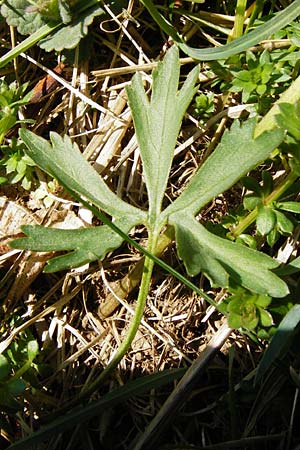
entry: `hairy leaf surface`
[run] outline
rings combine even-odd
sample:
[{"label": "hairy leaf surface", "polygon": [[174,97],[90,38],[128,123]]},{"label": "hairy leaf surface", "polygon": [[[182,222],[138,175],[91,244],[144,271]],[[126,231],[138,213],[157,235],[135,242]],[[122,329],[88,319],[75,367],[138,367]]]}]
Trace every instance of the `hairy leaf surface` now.
[{"label": "hairy leaf surface", "polygon": [[131,86],[127,89],[130,107],[132,111],[136,134],[140,149],[143,163],[143,167],[149,200],[149,211],[150,221],[155,221],[159,214],[168,179],[176,142],[183,116],[196,91],[195,86],[199,72],[198,67],[191,71],[180,91],[178,93],[179,71],[178,48],[174,45],[167,54],[164,60],[153,73],[153,83],[151,100],[149,101],[144,89],[143,82],[140,74],[136,74],[133,78]]},{"label": "hairy leaf surface", "polygon": [[249,248],[243,245],[235,243],[217,236],[208,231],[191,215],[184,211],[181,213],[177,213],[170,216],[170,222],[175,228],[177,247],[179,256],[183,260],[187,271],[190,275],[194,276],[201,272],[206,274],[213,284],[224,287],[228,287],[230,278],[240,285],[255,292],[263,294],[268,294],[275,297],[282,297],[288,294],[288,290],[285,282],[275,275],[271,270],[279,266],[279,263],[263,253]]},{"label": "hairy leaf surface", "polygon": [[221,141],[213,153],[202,165],[187,187],[180,196],[165,210],[164,214],[168,215],[184,209],[188,213],[196,214],[201,208],[215,197],[228,189],[244,175],[260,163],[264,161],[281,142],[284,136],[283,130],[278,129],[273,131],[267,132],[254,139],[254,132],[257,120],[253,118],[241,124],[236,120],[231,127],[230,130],[226,130]]},{"label": "hairy leaf surface", "polygon": [[[27,236],[27,237],[14,240],[11,245],[16,248],[45,252],[50,251],[73,250],[72,252],[52,259],[47,263],[46,272],[52,272],[77,267],[96,260],[102,260],[108,252],[113,250],[122,244],[123,239],[107,225],[90,228],[83,228],[72,230],[67,230],[52,228],[46,228],[42,226],[32,226],[28,225],[21,228]],[[115,223],[120,229],[126,233],[136,224],[134,220],[120,220]]]},{"label": "hairy leaf surface", "polygon": [[125,215],[134,216],[138,221],[143,222],[147,215],[141,210],[130,205],[122,200],[110,190],[104,181],[86,160],[81,153],[77,145],[67,136],[62,137],[53,132],[49,134],[52,145],[44,139],[25,129],[20,129],[20,135],[27,147],[26,153],[35,161],[37,165],[60,182],[69,189],[83,197],[102,210],[116,218],[122,217]]}]

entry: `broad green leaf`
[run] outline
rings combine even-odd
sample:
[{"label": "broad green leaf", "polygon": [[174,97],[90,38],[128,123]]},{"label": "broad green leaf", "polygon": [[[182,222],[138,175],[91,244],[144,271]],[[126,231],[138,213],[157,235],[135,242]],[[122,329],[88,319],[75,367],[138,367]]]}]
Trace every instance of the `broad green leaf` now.
[{"label": "broad green leaf", "polygon": [[136,134],[141,153],[143,168],[149,199],[149,211],[150,221],[155,221],[160,211],[168,179],[177,137],[179,132],[183,116],[196,91],[195,86],[198,75],[198,67],[190,72],[181,90],[177,92],[178,88],[180,67],[177,47],[173,46],[167,53],[163,61],[153,73],[153,85],[151,99],[149,100],[145,92],[142,79],[140,74],[136,74],[133,78],[131,86],[127,89],[129,104],[132,111]]},{"label": "broad green leaf", "polygon": [[[10,245],[14,248],[18,248],[43,252],[50,251],[71,250],[72,252],[54,258],[47,262],[46,272],[53,272],[69,268],[79,267],[85,264],[99,259],[103,259],[108,252],[113,250],[122,244],[123,239],[107,225],[90,228],[81,228],[73,230],[66,230],[51,228],[46,228],[38,225],[34,226],[27,225],[22,228],[27,237],[14,240]],[[133,226],[137,224],[131,215],[131,220],[125,218],[114,223],[127,234]]]},{"label": "broad green leaf", "polygon": [[245,174],[267,158],[270,154],[281,142],[284,136],[284,132],[279,129],[269,132],[264,133],[254,140],[253,136],[257,119],[253,118],[241,124],[237,121],[234,122],[230,129],[225,132],[220,143],[217,147],[214,152],[203,164],[181,195],[162,213],[166,215],[185,209],[186,213],[193,213],[194,215],[207,203],[215,197],[229,188]]},{"label": "broad green leaf", "polygon": [[294,305],[286,315],[283,319],[279,325],[277,330],[271,341],[269,346],[263,355],[262,359],[259,364],[256,375],[255,380],[255,385],[259,382],[270,368],[277,358],[278,358],[282,355],[287,351],[296,328],[300,321],[300,305]]},{"label": "broad green leaf", "polygon": [[284,297],[288,292],[287,285],[270,270],[277,268],[279,263],[268,256],[262,253],[247,247],[219,237],[206,230],[192,215],[183,211],[171,215],[169,219],[170,223],[175,227],[176,238],[178,253],[184,264],[189,275],[195,276],[200,272],[204,272],[214,285],[228,287],[230,278],[240,285],[252,291],[263,294],[267,294],[274,297]]},{"label": "broad green leaf", "polygon": [[258,213],[256,221],[256,224],[258,232],[263,236],[269,234],[276,224],[276,215],[273,209],[267,206],[260,206],[258,209]]},{"label": "broad green leaf", "polygon": [[25,129],[21,129],[19,133],[21,138],[27,146],[26,152],[36,163],[39,167],[52,176],[69,189],[83,197],[102,210],[116,218],[128,215],[135,216],[141,222],[145,221],[146,216],[144,212],[130,205],[122,200],[110,190],[104,181],[99,175],[85,159],[81,153],[77,145],[67,136],[62,137],[54,132],[50,132],[50,138],[52,145],[46,140]]}]

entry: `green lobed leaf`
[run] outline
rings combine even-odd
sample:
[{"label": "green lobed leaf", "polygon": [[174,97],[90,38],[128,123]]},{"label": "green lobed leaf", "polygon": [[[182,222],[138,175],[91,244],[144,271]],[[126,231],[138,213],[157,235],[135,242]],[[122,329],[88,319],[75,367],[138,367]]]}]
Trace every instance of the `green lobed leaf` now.
[{"label": "green lobed leaf", "polygon": [[39,46],[48,52],[55,50],[56,51],[61,51],[64,49],[72,49],[76,47],[82,38],[88,34],[88,28],[93,22],[94,18],[105,13],[102,7],[98,5],[94,5],[94,6],[81,14],[74,20],[70,23],[68,23],[64,26],[52,34],[44,38],[39,42]]},{"label": "green lobed leaf", "polygon": [[30,11],[30,7],[33,5],[27,0],[5,0],[1,7],[1,15],[5,18],[8,25],[16,27],[19,33],[25,35],[32,34],[45,25],[45,21],[40,14],[36,11]]},{"label": "green lobed leaf", "polygon": [[285,297],[289,292],[286,283],[273,273],[272,270],[279,266],[278,262],[270,257],[253,249],[247,247],[219,237],[206,230],[192,215],[183,211],[174,213],[169,217],[169,221],[175,228],[176,238],[178,253],[184,264],[189,275],[195,276],[200,272],[204,272],[214,285],[225,287],[229,287],[230,278],[240,285],[252,291],[263,294],[267,294],[274,297]]},{"label": "green lobed leaf", "polygon": [[196,91],[195,84],[197,80],[199,68],[195,67],[188,76],[181,90],[177,92],[178,88],[180,67],[178,50],[177,46],[173,46],[167,53],[164,59],[153,73],[153,85],[151,99],[147,97],[143,86],[143,82],[140,74],[136,74],[133,78],[131,86],[127,88],[129,104],[132,111],[136,134],[140,149],[149,200],[149,219],[154,221],[160,212],[162,200],[165,192],[177,137],[179,132],[183,116]]},{"label": "green lobed leaf", "polygon": [[261,134],[258,138],[254,139],[254,132],[256,124],[256,118],[252,118],[241,124],[236,120],[229,130],[225,131],[221,141],[213,153],[203,164],[181,195],[163,212],[166,216],[175,212],[184,210],[188,213],[196,214],[208,202],[221,193],[228,189],[246,173],[265,160],[276,147],[280,144],[284,137],[284,131],[279,129]]},{"label": "green lobed leaf", "polygon": [[[37,226],[26,225],[21,228],[26,233],[27,237],[14,240],[10,244],[13,248],[17,248],[44,252],[49,251],[72,250],[72,252],[53,258],[47,263],[46,272],[53,272],[69,268],[79,267],[89,262],[104,258],[107,253],[122,245],[123,239],[107,225],[90,228],[83,228],[72,230],[66,230]],[[114,223],[127,234],[137,221],[132,218],[126,218],[118,220]]]},{"label": "green lobed leaf", "polygon": [[[5,17],[8,24],[17,27],[19,33],[26,35],[28,34],[33,35],[46,26],[50,25],[49,33],[46,33],[46,37],[42,35],[38,39],[40,47],[48,51],[61,51],[64,49],[71,49],[76,47],[81,39],[88,34],[88,26],[92,24],[94,18],[105,13],[98,0],[78,0],[74,5],[70,5],[75,2],[63,0],[42,0],[39,4],[35,5],[29,0],[5,0],[1,7],[1,14]],[[121,11],[122,5],[122,0],[113,0],[108,2],[110,7],[117,14]]]},{"label": "green lobed leaf", "polygon": [[26,153],[31,157],[40,168],[52,176],[69,189],[82,196],[96,206],[116,218],[126,216],[124,215],[134,216],[137,221],[141,223],[146,219],[146,214],[142,211],[130,205],[122,200],[110,190],[104,181],[86,160],[81,153],[77,145],[67,136],[62,137],[58,134],[54,132],[50,132],[50,138],[52,145],[46,140],[25,129],[20,129],[19,133],[21,138],[27,147]]}]

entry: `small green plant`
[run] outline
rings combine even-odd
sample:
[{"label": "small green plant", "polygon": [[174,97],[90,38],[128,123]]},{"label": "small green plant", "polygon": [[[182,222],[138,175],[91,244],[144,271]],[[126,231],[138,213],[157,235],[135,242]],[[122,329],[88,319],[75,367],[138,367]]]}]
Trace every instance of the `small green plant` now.
[{"label": "small green plant", "polygon": [[2,144],[5,137],[9,131],[13,128],[16,123],[22,122],[18,120],[17,116],[19,108],[24,105],[29,101],[31,93],[25,94],[28,84],[26,83],[19,87],[17,85],[15,82],[8,84],[4,79],[0,79],[0,145]]},{"label": "small green plant", "polygon": [[5,172],[0,178],[0,184],[13,184],[20,183],[25,190],[29,190],[31,188],[32,182],[34,179],[34,171],[35,163],[29,156],[24,153],[24,144],[20,140],[12,139],[12,140],[9,146],[2,146],[1,151],[4,155],[0,162],[0,166],[2,166]]},{"label": "small green plant", "polygon": [[31,158],[24,154],[24,144],[15,138],[11,138],[9,145],[2,145],[5,138],[13,127],[18,123],[32,123],[32,120],[18,120],[18,112],[20,107],[27,104],[31,94],[30,92],[26,94],[27,84],[17,87],[15,82],[8,85],[5,80],[1,79],[0,82],[0,156],[0,185],[6,183],[14,184],[20,182],[23,188],[28,190],[31,186],[34,162]]},{"label": "small green plant", "polygon": [[203,122],[207,120],[211,116],[215,109],[214,102],[214,94],[213,92],[209,92],[206,94],[202,93],[196,96],[195,98],[195,102],[193,106],[194,114],[195,116],[200,118],[201,122],[203,121]]},{"label": "small green plant", "polygon": [[245,57],[246,69],[235,68],[230,71],[233,77],[229,90],[232,92],[242,92],[242,103],[252,102],[258,103],[262,104],[272,100],[272,96],[276,93],[280,93],[280,85],[285,86],[285,83],[291,79],[292,67],[283,64],[280,59],[276,62],[272,60],[269,52],[265,49],[259,57],[250,51],[247,51]]},{"label": "small green plant", "polygon": [[23,333],[18,339],[12,343],[5,353],[0,355],[0,404],[2,409],[17,412],[21,407],[17,399],[23,394],[27,386],[33,386],[37,384],[37,366],[33,363],[39,353],[38,342],[28,335]]},{"label": "small green plant", "polygon": [[273,181],[272,177],[268,171],[263,171],[263,182],[262,187],[254,178],[248,177],[244,178],[243,183],[252,192],[247,194],[244,198],[243,203],[246,210],[251,211],[257,208],[256,226],[258,233],[262,236],[266,236],[269,245],[273,246],[281,234],[282,235],[289,235],[293,232],[294,228],[297,223],[291,214],[292,213],[300,214],[300,204],[295,201],[270,201],[270,195],[274,190]]},{"label": "small green plant", "polygon": [[[142,316],[150,284],[157,244],[161,232],[167,224],[174,228],[178,254],[183,261],[188,274],[194,276],[202,272],[208,277],[214,286],[228,287],[235,283],[258,294],[283,297],[288,293],[287,284],[272,272],[280,264],[265,254],[222,238],[209,232],[195,217],[203,207],[215,197],[230,187],[252,168],[267,157],[282,141],[284,134],[278,129],[267,132],[254,139],[256,119],[251,119],[241,124],[237,121],[224,134],[219,146],[200,168],[181,195],[171,204],[165,205],[164,197],[172,162],[174,149],[183,116],[197,89],[195,85],[198,75],[197,66],[189,75],[178,93],[179,63],[178,49],[175,45],[168,52],[165,58],[153,75],[153,85],[151,99],[147,98],[141,76],[136,74],[128,91],[128,96],[140,149],[149,202],[147,211],[128,204],[114,194],[83,157],[78,148],[67,136],[62,138],[56,132],[50,135],[51,143],[27,130],[20,130],[20,135],[27,147],[27,153],[41,168],[59,181],[76,198],[91,209],[104,222],[102,226],[72,230],[51,229],[40,226],[25,226],[23,230],[27,236],[12,242],[13,247],[41,251],[69,251],[49,261],[46,270],[50,272],[78,266],[99,259],[103,259],[107,253],[120,246],[124,239],[132,243],[146,254],[143,273],[134,317],[127,334],[114,359],[95,381],[81,395],[86,395],[94,390],[118,363],[128,349],[137,330]],[[148,245],[145,251],[126,235],[137,224],[144,224],[148,231]],[[250,148],[252,152],[241,152],[241,142]],[[107,215],[114,217],[112,223]]]},{"label": "small green plant", "polygon": [[263,327],[269,327],[274,323],[271,314],[266,309],[270,304],[272,299],[269,295],[255,294],[240,287],[236,288],[231,290],[233,294],[225,300],[226,307],[222,306],[222,308],[228,317],[228,325],[233,328],[242,328],[248,330],[254,330],[259,324]]}]

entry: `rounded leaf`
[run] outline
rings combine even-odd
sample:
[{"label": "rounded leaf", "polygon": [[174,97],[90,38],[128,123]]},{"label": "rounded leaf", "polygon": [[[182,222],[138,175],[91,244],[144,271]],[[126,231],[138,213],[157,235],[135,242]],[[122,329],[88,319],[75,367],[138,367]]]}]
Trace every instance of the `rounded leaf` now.
[{"label": "rounded leaf", "polygon": [[260,294],[258,295],[257,295],[255,303],[258,306],[264,308],[270,305],[272,298],[271,297],[267,295]]},{"label": "rounded leaf", "polygon": [[276,215],[277,223],[277,227],[280,232],[284,234],[290,234],[293,232],[294,226],[293,222],[289,219],[286,215],[279,211],[275,211]]},{"label": "rounded leaf", "polygon": [[243,200],[243,205],[246,210],[251,211],[255,209],[258,206],[262,204],[262,200],[261,197],[255,195],[249,194],[251,195],[246,195]]},{"label": "rounded leaf", "polygon": [[276,224],[276,216],[274,210],[269,207],[265,206],[261,206],[263,207],[259,207],[258,214],[256,221],[256,224],[258,232],[263,236],[269,234]]},{"label": "rounded leaf", "polygon": [[260,321],[262,326],[266,327],[270,327],[273,323],[273,319],[271,314],[267,311],[261,308],[258,308],[260,316]]}]

